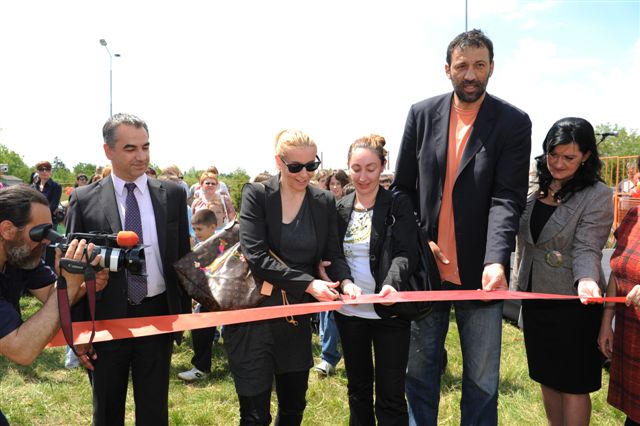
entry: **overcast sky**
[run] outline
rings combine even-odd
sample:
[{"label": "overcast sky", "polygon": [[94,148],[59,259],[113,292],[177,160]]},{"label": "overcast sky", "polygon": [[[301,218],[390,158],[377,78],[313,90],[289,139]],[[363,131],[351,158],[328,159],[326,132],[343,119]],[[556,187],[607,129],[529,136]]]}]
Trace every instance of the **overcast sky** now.
[{"label": "overcast sky", "polygon": [[[107,163],[102,148],[101,128],[109,114],[109,55],[98,39],[105,38],[112,53],[122,55],[113,59],[113,112],[130,112],[148,121],[153,161],[161,167],[173,163],[184,169],[215,164],[224,173],[241,166],[251,174],[264,170],[274,171],[273,138],[282,128],[299,128],[315,138],[327,167],[345,167],[348,144],[360,136],[376,132],[386,137],[393,164],[410,104],[452,90],[444,73],[445,51],[450,40],[465,29],[465,0],[377,1],[255,1],[31,1],[0,2],[0,129],[0,143],[22,154],[28,165],[58,156],[70,167],[78,162]],[[634,104],[640,97],[640,5],[638,0],[563,1],[468,0],[468,28],[482,28],[495,43],[495,70],[487,90],[528,112],[533,122],[533,153],[540,154],[543,136],[554,121],[568,115],[584,117],[594,124],[616,123],[629,129],[640,129],[640,114]]]}]

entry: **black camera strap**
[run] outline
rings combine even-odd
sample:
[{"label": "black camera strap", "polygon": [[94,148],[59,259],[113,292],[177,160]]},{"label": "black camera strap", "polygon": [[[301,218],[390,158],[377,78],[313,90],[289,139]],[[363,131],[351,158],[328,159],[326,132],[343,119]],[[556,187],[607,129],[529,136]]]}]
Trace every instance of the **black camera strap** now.
[{"label": "black camera strap", "polygon": [[[83,273],[84,277],[89,307],[92,326],[92,332],[88,342],[90,344],[92,343],[95,335],[95,317],[96,295],[96,273],[92,266],[87,263],[66,259],[61,259],[60,263],[60,267],[71,273]],[[65,340],[74,353],[79,357],[85,354],[77,352],[74,346],[74,338],[72,325],[71,312],[68,296],[67,285],[66,279],[61,273],[57,281],[57,289],[58,307],[61,327]]]}]

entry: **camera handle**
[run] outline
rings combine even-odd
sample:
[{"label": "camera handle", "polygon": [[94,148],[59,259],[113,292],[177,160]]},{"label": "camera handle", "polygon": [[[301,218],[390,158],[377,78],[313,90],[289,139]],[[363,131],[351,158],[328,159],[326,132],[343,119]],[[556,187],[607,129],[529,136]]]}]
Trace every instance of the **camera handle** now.
[{"label": "camera handle", "polygon": [[[93,266],[87,263],[64,258],[60,260],[60,267],[68,272],[76,274],[83,273],[85,282],[92,326],[92,332],[88,343],[91,344],[95,335],[95,316],[96,294],[96,272]],[[65,340],[76,356],[80,357],[86,353],[78,353],[74,346],[74,340],[70,307],[68,297],[67,284],[66,280],[61,273],[57,281],[57,287],[58,307],[61,327]]]}]

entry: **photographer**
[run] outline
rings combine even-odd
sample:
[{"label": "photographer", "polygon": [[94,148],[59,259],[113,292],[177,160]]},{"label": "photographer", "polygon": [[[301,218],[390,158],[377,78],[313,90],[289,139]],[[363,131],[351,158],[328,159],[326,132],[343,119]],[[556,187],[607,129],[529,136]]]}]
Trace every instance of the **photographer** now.
[{"label": "photographer", "polygon": [[[46,239],[46,232],[31,232],[34,228],[41,229],[52,222],[48,200],[36,190],[25,185],[19,185],[0,190],[0,354],[19,364],[30,365],[60,328],[57,296],[55,286],[57,277],[53,271],[45,265],[41,258],[43,250],[51,242]],[[24,290],[28,290],[44,304],[40,310],[24,323],[21,318],[19,300]],[[82,274],[73,274],[63,271],[61,278],[67,282],[70,305],[76,302],[86,293]],[[81,261],[86,250],[89,256],[93,248],[91,243],[86,248],[86,242],[74,240],[69,245],[64,257]],[[105,270],[97,273],[96,284],[98,291],[106,286],[108,275]],[[9,424],[0,411],[0,425]],[[98,255],[91,264],[97,264],[100,259]],[[88,362],[88,355],[82,355],[83,361]]]}]

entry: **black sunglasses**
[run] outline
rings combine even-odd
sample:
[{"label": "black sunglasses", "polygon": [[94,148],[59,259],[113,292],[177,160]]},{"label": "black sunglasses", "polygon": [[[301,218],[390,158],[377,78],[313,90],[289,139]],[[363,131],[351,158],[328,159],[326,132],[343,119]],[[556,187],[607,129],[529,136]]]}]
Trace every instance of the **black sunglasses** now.
[{"label": "black sunglasses", "polygon": [[53,230],[53,224],[42,224],[34,227],[29,231],[29,235],[30,239],[34,242],[41,242],[44,238],[54,243],[58,242],[62,239],[62,235]]},{"label": "black sunglasses", "polygon": [[289,172],[294,174],[300,172],[304,167],[309,172],[315,171],[322,164],[318,156],[315,157],[317,161],[311,162],[305,164],[297,163],[290,163],[292,164],[287,163],[283,156],[281,154],[280,158],[287,168]]},{"label": "black sunglasses", "polygon": [[42,172],[45,171],[51,171],[51,168],[47,167],[38,167],[37,170],[38,171]]}]

